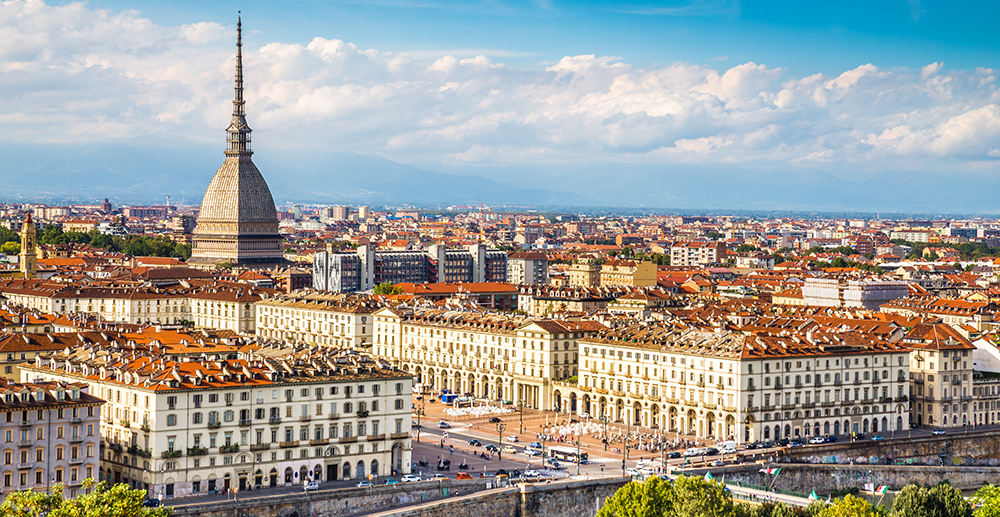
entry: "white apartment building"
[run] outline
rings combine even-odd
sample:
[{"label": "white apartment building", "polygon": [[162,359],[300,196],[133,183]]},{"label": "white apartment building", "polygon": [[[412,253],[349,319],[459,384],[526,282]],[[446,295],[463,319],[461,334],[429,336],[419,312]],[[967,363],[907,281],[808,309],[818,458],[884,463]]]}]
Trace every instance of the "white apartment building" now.
[{"label": "white apartment building", "polygon": [[379,306],[378,301],[371,296],[336,293],[324,293],[306,290],[262,301],[257,304],[257,316],[256,325],[257,333],[260,337],[314,345],[356,348],[367,348],[371,346],[373,337],[372,315]]},{"label": "white apartment building", "polygon": [[531,408],[549,410],[559,408],[552,396],[554,381],[568,378],[578,373],[578,340],[605,327],[599,323],[591,321],[567,321],[529,318],[501,313],[485,313],[469,311],[455,311],[419,307],[415,308],[384,308],[374,314],[375,331],[374,354],[412,373],[418,383],[428,384],[436,390],[447,389],[477,397],[514,403],[523,402]]},{"label": "white apartment building", "polygon": [[691,241],[677,243],[670,247],[671,266],[699,266],[703,265],[716,264],[724,260],[726,253],[726,249],[724,244],[720,242],[710,241]]},{"label": "white apartment building", "polygon": [[107,401],[101,433],[105,453],[101,461],[101,479],[148,490],[151,497],[165,499],[205,495],[217,489],[297,485],[312,480],[362,479],[410,471],[410,396],[413,377],[367,355],[350,350],[236,343],[227,352],[206,354],[207,358],[169,356],[160,347],[134,347],[124,354],[122,348],[93,345],[36,358],[35,365],[22,368],[24,378],[87,383]]},{"label": "white apartment building", "polygon": [[24,307],[52,314],[85,313],[109,322],[160,324],[179,324],[183,322],[193,322],[195,326],[230,330],[242,334],[255,333],[256,303],[276,292],[246,284],[214,281],[190,280],[176,287],[125,286],[121,287],[95,287],[36,280],[13,279],[0,282],[0,292],[12,302]]},{"label": "white apartment building", "polygon": [[567,410],[596,419],[605,414],[611,422],[639,426],[708,439],[734,439],[739,443],[853,433],[888,432],[907,428],[909,353],[904,347],[857,332],[822,332],[768,336],[682,330],[660,325],[641,324],[607,331],[581,341],[579,385],[560,384],[553,396],[569,398]]},{"label": "white apartment building", "polygon": [[548,285],[549,280],[548,265],[548,258],[544,253],[532,252],[517,252],[509,255],[507,262],[507,282],[516,285],[528,284],[541,285]]}]

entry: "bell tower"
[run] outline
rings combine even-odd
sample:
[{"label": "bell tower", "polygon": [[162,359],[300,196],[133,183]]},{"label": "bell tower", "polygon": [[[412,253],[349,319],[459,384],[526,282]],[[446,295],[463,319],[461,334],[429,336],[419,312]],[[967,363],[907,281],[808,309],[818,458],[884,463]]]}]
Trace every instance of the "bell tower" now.
[{"label": "bell tower", "polygon": [[30,214],[28,213],[23,224],[21,235],[20,268],[23,278],[28,279],[34,278],[36,273],[37,267],[36,240],[36,230]]}]

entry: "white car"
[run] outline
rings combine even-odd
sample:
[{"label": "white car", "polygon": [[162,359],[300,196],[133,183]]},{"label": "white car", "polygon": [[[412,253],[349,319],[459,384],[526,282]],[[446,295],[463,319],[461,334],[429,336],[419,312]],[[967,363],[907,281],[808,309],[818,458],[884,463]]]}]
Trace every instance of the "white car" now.
[{"label": "white car", "polygon": [[530,469],[525,471],[524,470],[523,477],[530,478],[540,477],[540,472],[536,470]]},{"label": "white car", "polygon": [[308,492],[309,491],[315,491],[319,490],[319,486],[318,482],[314,481],[310,482],[303,487],[304,491]]},{"label": "white car", "polygon": [[421,481],[421,477],[413,474],[407,474],[402,476],[401,481],[405,483],[406,482],[417,482]]},{"label": "white car", "polygon": [[590,418],[590,417],[589,413],[583,412],[585,413],[580,413],[579,417],[582,418]]},{"label": "white car", "polygon": [[809,440],[810,445],[811,444],[822,444],[826,442],[825,438],[817,436]]},{"label": "white car", "polygon": [[701,454],[701,449],[697,448],[688,448],[683,454],[684,457],[689,457],[700,456]]},{"label": "white car", "polygon": [[514,443],[520,442],[518,436],[514,435],[511,435],[507,437],[507,441]]}]

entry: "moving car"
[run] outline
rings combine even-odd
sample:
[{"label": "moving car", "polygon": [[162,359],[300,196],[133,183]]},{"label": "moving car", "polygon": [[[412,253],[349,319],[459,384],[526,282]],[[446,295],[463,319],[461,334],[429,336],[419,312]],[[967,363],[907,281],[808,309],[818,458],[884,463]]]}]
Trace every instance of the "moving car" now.
[{"label": "moving car", "polygon": [[421,477],[413,474],[407,474],[402,476],[401,480],[405,483],[406,482],[417,482],[421,481]]},{"label": "moving car", "polygon": [[690,448],[685,451],[684,450],[683,456],[686,457],[692,457],[701,455],[701,449],[697,448]]},{"label": "moving car", "polygon": [[830,436],[825,438],[825,443],[834,443],[838,442],[838,438],[835,436]]},{"label": "moving car", "polygon": [[449,479],[447,475],[441,474],[435,474],[429,479],[433,480],[438,479]]},{"label": "moving car", "polygon": [[391,478],[387,478],[384,480],[384,484],[386,485],[390,485],[399,484],[399,481],[396,480]]},{"label": "moving car", "polygon": [[461,472],[456,475],[456,479],[473,479],[473,478],[469,473],[465,472]]},{"label": "moving car", "polygon": [[368,488],[372,487],[372,483],[369,481],[359,481],[361,482],[357,483],[356,487],[361,488]]},{"label": "moving car", "polygon": [[811,444],[821,444],[826,442],[826,439],[822,437],[817,436],[810,439],[808,443]]},{"label": "moving car", "polygon": [[502,469],[498,469],[495,473],[496,476],[509,476],[509,474],[507,470],[500,468]]},{"label": "moving car", "polygon": [[532,469],[528,469],[530,470],[526,470],[523,474],[523,477],[528,478],[533,478],[540,477],[540,474],[541,475],[539,471]]},{"label": "moving car", "polygon": [[870,440],[875,441],[879,441],[884,440],[884,437],[883,437],[879,435],[873,435],[870,439]]},{"label": "moving car", "polygon": [[473,439],[472,439],[468,441],[469,445],[471,445],[477,447],[482,446],[482,444],[479,440]]},{"label": "moving car", "polygon": [[307,483],[309,484],[304,485],[303,490],[307,492],[310,491],[315,491],[319,489],[319,485],[318,482],[314,481],[312,482]]},{"label": "moving car", "polygon": [[539,450],[531,448],[525,448],[523,452],[527,455],[530,456],[540,456],[543,454]]},{"label": "moving car", "polygon": [[501,421],[502,420],[498,417],[494,417],[496,416],[488,418],[489,423],[500,423]]},{"label": "moving car", "polygon": [[934,429],[931,434],[934,435],[944,435],[947,433],[943,430],[939,429]]},{"label": "moving car", "polygon": [[720,467],[725,466],[725,462],[723,460],[719,459],[712,462],[710,465],[716,467]]},{"label": "moving car", "polygon": [[681,453],[676,451],[672,451],[667,454],[668,459],[678,459],[682,457]]},{"label": "moving car", "polygon": [[534,441],[530,443],[528,447],[532,448],[539,449],[542,447],[541,443],[537,441]]},{"label": "moving car", "polygon": [[494,453],[499,451],[499,448],[495,445],[491,444],[487,444],[485,447],[486,450],[490,452],[494,452]]},{"label": "moving car", "polygon": [[507,441],[514,443],[520,442],[518,436],[514,435],[511,435],[507,437]]},{"label": "moving car", "polygon": [[439,421],[437,424],[437,427],[440,428],[444,429],[445,428],[451,428],[451,425],[447,422],[443,421]]},{"label": "moving car", "polygon": [[789,442],[788,446],[791,448],[798,448],[803,446],[803,444],[796,440],[794,441]]},{"label": "moving car", "polygon": [[159,507],[160,505],[160,500],[158,499],[148,499],[143,503],[143,507],[154,508]]},{"label": "moving car", "polygon": [[503,453],[508,454],[516,454],[517,451],[513,446],[507,445],[502,448]]}]

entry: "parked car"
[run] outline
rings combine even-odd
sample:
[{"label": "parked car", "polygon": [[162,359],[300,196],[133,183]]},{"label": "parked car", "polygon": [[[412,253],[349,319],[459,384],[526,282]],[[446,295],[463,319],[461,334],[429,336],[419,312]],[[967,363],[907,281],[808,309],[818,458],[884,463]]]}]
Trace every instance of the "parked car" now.
[{"label": "parked car", "polygon": [[496,470],[495,475],[496,476],[509,476],[509,474],[507,470],[501,468],[501,469]]},{"label": "parked car", "polygon": [[701,455],[701,449],[697,448],[690,448],[685,451],[684,451],[683,455],[685,458],[688,457],[692,457]]},{"label": "parked car", "polygon": [[872,441],[879,441],[884,440],[884,437],[883,437],[879,435],[874,435],[869,439]]},{"label": "parked car", "polygon": [[676,451],[672,451],[666,456],[670,459],[677,459],[682,457],[681,453]]},{"label": "parked car", "polygon": [[945,430],[937,429],[936,429],[932,431],[932,435],[944,435],[946,434]]},{"label": "parked car", "polygon": [[469,473],[465,472],[461,472],[456,475],[456,479],[473,479],[473,478]]},{"label": "parked car", "polygon": [[390,485],[399,484],[399,481],[396,480],[391,478],[387,478],[384,480],[384,484],[386,485]]},{"label": "parked car", "polygon": [[361,481],[357,483],[356,487],[361,488],[368,488],[372,487],[372,483],[369,481]]},{"label": "parked car", "polygon": [[799,441],[796,440],[794,441],[789,442],[788,446],[791,448],[798,448],[803,446],[803,444]]},{"label": "parked car", "polygon": [[495,445],[491,444],[487,444],[485,447],[486,451],[495,453],[499,451],[499,448]]},{"label": "parked car", "polygon": [[502,420],[498,417],[494,416],[489,418],[489,423],[500,423],[501,421]]},{"label": "parked car", "polygon": [[429,479],[433,480],[440,479],[449,479],[447,475],[441,474],[435,474]]},{"label": "parked car", "polygon": [[422,480],[420,476],[412,474],[407,474],[402,476],[401,480],[405,483],[406,482],[418,482]]},{"label": "parked car", "polygon": [[159,507],[161,503],[159,499],[147,499],[143,504],[144,507],[155,508]]},{"label": "parked car", "polygon": [[834,443],[838,442],[838,438],[835,436],[830,436],[825,438],[825,442],[828,443]]},{"label": "parked car", "polygon": [[725,466],[725,462],[723,460],[719,459],[712,462],[710,465],[714,467],[721,467]]},{"label": "parked car", "polygon": [[542,453],[539,450],[530,448],[525,448],[523,452],[527,455],[530,456],[541,456]]},{"label": "parked car", "polygon": [[514,435],[511,435],[506,438],[509,442],[515,443],[519,442],[519,440],[518,436]]},{"label": "parked car", "polygon": [[751,442],[753,443],[748,443],[744,445],[745,449],[750,450],[757,449],[759,446],[759,442]]},{"label": "parked car", "polygon": [[716,448],[710,447],[706,447],[701,450],[701,454],[707,456],[714,456],[719,454],[719,450]]},{"label": "parked car", "polygon": [[304,485],[303,490],[307,492],[310,491],[316,491],[320,488],[318,482],[315,481],[307,483],[308,484]]},{"label": "parked car", "polygon": [[826,438],[817,436],[810,439],[808,443],[811,444],[821,444],[826,442]]},{"label": "parked car", "polygon": [[503,453],[508,454],[516,454],[517,450],[512,446],[511,445],[507,445],[502,448]]},{"label": "parked car", "polygon": [[444,429],[447,428],[451,428],[451,425],[447,422],[443,421],[439,421],[437,424],[437,427],[440,428]]},{"label": "parked car", "polygon": [[527,446],[531,448],[539,449],[542,447],[541,443],[537,441],[533,441]]},{"label": "parked car", "polygon": [[472,439],[468,441],[469,445],[471,445],[477,447],[482,446],[482,444],[479,440],[473,439]]}]

